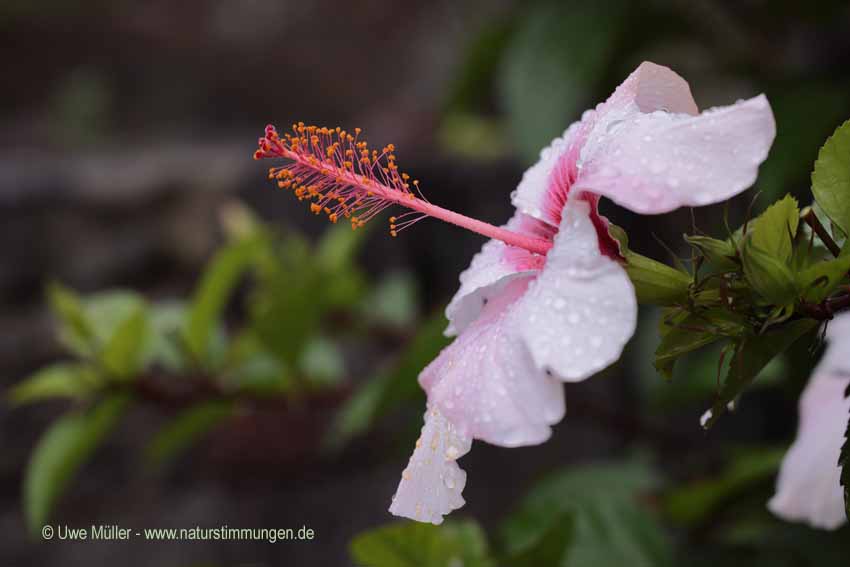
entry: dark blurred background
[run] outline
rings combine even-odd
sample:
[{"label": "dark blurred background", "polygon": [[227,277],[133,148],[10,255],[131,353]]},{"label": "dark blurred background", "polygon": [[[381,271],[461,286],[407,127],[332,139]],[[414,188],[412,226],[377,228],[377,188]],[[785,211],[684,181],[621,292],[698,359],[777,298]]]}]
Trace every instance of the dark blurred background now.
[{"label": "dark blurred background", "polygon": [[[0,315],[0,378],[5,389],[46,364],[66,358],[44,299],[45,284],[56,280],[84,295],[114,288],[135,290],[152,302],[189,296],[212,255],[226,239],[220,219],[224,206],[241,201],[270,227],[316,239],[329,227],[267,181],[264,166],[250,160],[257,138],[268,121],[284,128],[293,121],[363,128],[374,146],[395,142],[400,163],[434,203],[500,224],[512,214],[508,196],[540,148],[611,91],[642,59],[668,65],[688,79],[701,108],[767,93],[776,114],[779,135],[758,182],[757,211],[788,191],[809,203],[808,175],[820,144],[850,113],[850,11],[845,2],[685,1],[522,2],[506,0],[377,2],[222,0],[157,1],[0,2]],[[415,398],[336,451],[324,452],[317,441],[345,399],[405,347],[427,318],[443,308],[482,238],[429,220],[391,240],[381,218],[357,250],[356,263],[373,283],[391,274],[404,280],[400,324],[354,341],[342,341],[343,370],[322,402],[297,404],[224,423],[165,468],[142,468],[138,456],[149,438],[178,410],[149,400],[135,404],[58,501],[51,522],[82,526],[103,522],[130,527],[312,527],[318,536],[311,542],[43,542],[27,533],[20,499],[25,466],[42,431],[70,406],[61,400],[20,408],[0,405],[0,561],[4,565],[348,565],[346,546],[352,535],[391,519],[386,510],[410,448],[423,408]],[[803,355],[773,372],[790,379],[742,400],[746,408],[705,436],[696,419],[709,403],[715,360],[711,352],[665,385],[650,365],[657,314],[647,310],[626,362],[587,383],[568,387],[568,416],[544,446],[510,450],[478,445],[462,462],[469,475],[466,514],[493,528],[541,473],[563,465],[624,457],[648,449],[666,477],[712,476],[722,443],[784,445],[793,433],[795,397],[812,357]],[[607,204],[604,212],[629,231],[633,249],[659,260],[671,259],[658,240],[684,256],[681,234],[692,226],[689,211],[642,219]],[[699,229],[723,237],[722,206],[695,211]],[[742,222],[755,190],[732,201],[731,222]],[[676,536],[711,542],[712,515],[699,531]],[[233,326],[241,321],[238,294],[226,320]]]}]

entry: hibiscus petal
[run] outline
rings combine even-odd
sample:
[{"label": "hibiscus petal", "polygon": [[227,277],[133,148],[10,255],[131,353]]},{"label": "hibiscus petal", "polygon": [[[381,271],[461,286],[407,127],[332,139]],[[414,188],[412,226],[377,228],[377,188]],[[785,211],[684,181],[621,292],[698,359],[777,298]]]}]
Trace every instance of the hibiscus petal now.
[{"label": "hibiscus petal", "polygon": [[565,208],[560,231],[548,255],[545,267],[516,308],[521,312],[519,331],[538,368],[550,370],[563,381],[580,381],[618,360],[624,346],[635,331],[637,304],[634,289],[625,271],[619,263],[600,253],[597,235],[590,216],[590,206],[586,201],[570,200]]},{"label": "hibiscus petal", "polygon": [[784,458],[777,480],[776,495],[768,502],[768,508],[775,514],[787,520],[804,522],[816,528],[835,529],[841,526],[846,520],[838,461],[850,410],[850,399],[844,398],[844,392],[850,382],[850,377],[826,372],[818,368],[800,399],[800,420],[796,439]]},{"label": "hibiscus petal", "polygon": [[643,62],[635,69],[603,104],[598,107],[597,112],[601,117],[616,109],[634,105],[639,112],[648,113],[660,110],[668,112],[695,115],[699,112],[686,80],[669,68],[650,62]]},{"label": "hibiscus petal", "polygon": [[[499,293],[513,278],[537,272],[545,259],[520,248],[509,246],[499,240],[490,240],[484,244],[480,252],[475,255],[469,267],[460,274],[460,287],[446,308],[446,316],[450,324],[444,333],[448,336],[453,336],[461,332],[476,319],[489,298]],[[523,234],[540,238],[550,238],[552,231],[538,221],[518,211],[504,227]]]},{"label": "hibiscus petal", "polygon": [[645,61],[619,86],[606,102],[600,105],[596,109],[585,112],[581,120],[572,124],[562,135],[541,151],[540,160],[526,171],[517,189],[512,195],[512,201],[515,207],[527,214],[556,227],[560,225],[560,216],[576,172],[575,167],[582,147],[588,139],[603,137],[626,119],[636,115],[662,110],[669,112],[696,115],[698,110],[686,81],[671,69]]},{"label": "hibiscus petal", "polygon": [[526,277],[510,281],[500,293],[492,297],[477,319],[420,374],[419,381],[428,394],[428,402],[468,435],[498,445],[510,447],[543,443],[551,434],[550,425],[560,421],[564,414],[563,387],[536,367],[517,333],[518,322],[514,306],[525,291],[531,278]]},{"label": "hibiscus petal", "polygon": [[759,165],[765,160],[775,136],[775,124],[771,108],[765,97],[761,95],[732,105],[708,110],[697,116],[659,111],[650,114],[628,113],[609,124],[603,133],[596,127],[582,148],[579,174],[573,190],[585,190],[608,197],[620,205],[639,213],[647,214],[664,213],[682,206],[701,206],[726,200],[751,186],[756,179]]},{"label": "hibiscus petal", "polygon": [[562,157],[572,152],[577,159],[578,153],[580,133],[584,127],[583,122],[579,121],[569,126],[562,136],[556,138],[545,148],[541,150],[539,161],[526,170],[517,188],[511,195],[512,203],[517,209],[530,216],[545,222],[554,227],[559,226],[560,212],[564,204],[569,187],[569,183],[564,180],[556,184],[553,192],[550,184],[556,165],[563,162]]},{"label": "hibiscus petal", "polygon": [[466,473],[457,465],[456,460],[467,453],[471,447],[471,439],[462,433],[436,409],[427,410],[424,417],[425,422],[408,465],[405,469],[389,510],[394,515],[435,524],[441,524],[445,515],[465,504],[462,493],[466,480]]}]

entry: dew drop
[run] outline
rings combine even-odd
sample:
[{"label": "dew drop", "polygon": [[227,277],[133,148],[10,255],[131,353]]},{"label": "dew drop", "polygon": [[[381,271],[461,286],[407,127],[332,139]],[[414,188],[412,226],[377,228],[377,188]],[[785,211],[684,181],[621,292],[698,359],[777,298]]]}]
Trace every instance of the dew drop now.
[{"label": "dew drop", "polygon": [[608,125],[606,129],[606,134],[612,134],[619,130],[624,122],[624,120],[612,120]]}]

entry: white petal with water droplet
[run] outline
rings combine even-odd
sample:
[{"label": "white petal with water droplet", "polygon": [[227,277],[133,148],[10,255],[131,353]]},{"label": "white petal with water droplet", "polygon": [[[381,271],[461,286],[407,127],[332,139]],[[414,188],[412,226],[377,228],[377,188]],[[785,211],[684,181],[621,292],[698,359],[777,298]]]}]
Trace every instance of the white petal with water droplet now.
[{"label": "white petal with water droplet", "polygon": [[787,520],[804,522],[814,527],[824,529],[836,529],[846,522],[843,495],[843,489],[840,484],[841,468],[837,465],[850,409],[850,399],[844,398],[844,391],[850,383],[850,377],[816,371],[800,400],[800,418],[797,436],[783,461],[777,480],[776,493],[768,504],[768,508],[775,514]]},{"label": "white petal with water droplet", "polygon": [[551,433],[550,425],[562,420],[564,413],[563,386],[534,364],[526,347],[518,336],[519,321],[513,305],[525,292],[531,277],[514,279],[485,306],[479,317],[420,374],[419,382],[428,394],[429,403],[438,409],[459,428],[471,436],[493,444],[510,447],[537,444],[547,440]]},{"label": "white petal with water droplet", "polygon": [[590,208],[587,202],[571,200],[565,208],[560,231],[548,255],[544,270],[517,305],[520,320],[519,331],[528,348],[537,367],[550,370],[564,381],[580,381],[603,369],[618,359],[624,346],[635,331],[637,307],[634,289],[623,268],[615,261],[601,254],[596,231],[589,216]]},{"label": "white petal with water droplet", "polygon": [[804,522],[816,528],[835,529],[844,524],[846,520],[838,461],[850,410],[850,400],[843,395],[850,384],[850,314],[844,313],[830,321],[827,333],[828,347],[800,399],[798,429],[796,439],[785,456],[777,479],[776,492],[767,507],[775,514],[787,520]]},{"label": "white petal with water droplet", "polygon": [[[687,82],[669,68],[645,61],[619,86],[606,102],[584,113],[581,120],[572,124],[562,135],[541,151],[540,160],[526,171],[517,189],[512,195],[512,202],[518,209],[553,226],[559,225],[561,211],[565,203],[564,179],[553,179],[553,172],[559,171],[559,161],[565,159],[575,159],[577,168],[584,174],[585,151],[577,151],[589,139],[594,140],[594,144],[620,136],[622,131],[635,116],[642,116],[646,113],[696,115],[698,111]],[[623,174],[617,162],[619,149],[615,148],[603,173],[613,183]]]},{"label": "white petal with water droplet", "polygon": [[[497,294],[515,277],[536,273],[543,259],[522,249],[511,247],[498,240],[490,240],[484,244],[480,252],[475,255],[469,267],[459,275],[460,287],[446,308],[446,316],[450,324],[444,333],[448,336],[454,336],[461,332],[476,319],[489,299]],[[526,235],[539,238],[547,236],[537,222],[518,211],[504,227]]]},{"label": "white petal with water droplet", "polygon": [[[679,114],[623,115],[619,108],[615,119],[624,121],[614,137],[593,130],[582,149],[583,170],[573,188],[606,196],[622,206],[643,214],[664,213],[683,206],[699,206],[723,201],[750,187],[756,179],[759,166],[766,158],[775,136],[775,125],[771,107],[763,95],[730,106],[707,110],[698,116]],[[610,176],[611,167],[619,168],[619,176]]]},{"label": "white petal with water droplet", "polygon": [[403,471],[401,480],[389,510],[392,514],[420,521],[441,524],[445,515],[463,506],[465,502],[461,494],[466,482],[466,473],[457,465],[456,460],[467,453],[471,446],[471,439],[462,433],[436,409],[431,408],[425,414],[425,423],[407,468]]}]

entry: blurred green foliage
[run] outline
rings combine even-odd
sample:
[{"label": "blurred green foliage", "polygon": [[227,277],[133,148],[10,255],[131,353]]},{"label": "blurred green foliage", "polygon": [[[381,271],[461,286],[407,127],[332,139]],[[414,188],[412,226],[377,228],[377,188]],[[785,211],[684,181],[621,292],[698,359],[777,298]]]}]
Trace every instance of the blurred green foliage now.
[{"label": "blurred green foliage", "polygon": [[[496,537],[487,538],[475,521],[454,519],[439,526],[409,522],[388,524],[358,535],[350,545],[354,563],[366,567],[489,565],[564,567],[642,565],[661,567],[668,565],[800,565],[840,565],[850,550],[846,527],[834,535],[784,523],[772,517],[764,505],[784,450],[756,446],[730,451],[720,472],[704,471],[704,477],[681,483],[661,478],[651,466],[639,460],[573,467],[554,473],[531,488],[518,507],[503,520]],[[663,526],[677,527],[674,539]]]},{"label": "blurred green foliage", "polygon": [[253,402],[278,400],[285,405],[327,393],[355,391],[339,410],[327,436],[327,446],[338,450],[354,437],[366,433],[385,413],[421,395],[414,376],[446,343],[443,316],[435,317],[410,338],[409,345],[370,380],[356,380],[347,373],[345,345],[352,340],[361,341],[373,328],[406,336],[419,320],[419,292],[412,277],[404,272],[391,272],[372,285],[354,262],[365,233],[335,226],[315,245],[296,234],[284,234],[258,221],[246,208],[230,204],[222,213],[227,240],[210,261],[188,300],[150,301],[133,291],[113,290],[82,296],[56,282],[47,287],[47,296],[57,324],[57,335],[71,358],[42,368],[10,389],[6,399],[15,406],[50,399],[68,399],[72,407],[52,424],[34,449],[25,477],[24,507],[30,529],[36,534],[49,516],[52,508],[79,470],[116,427],[132,402],[178,407],[163,428],[155,434],[142,455],[149,468],[167,464],[237,412],[250,411]]}]

